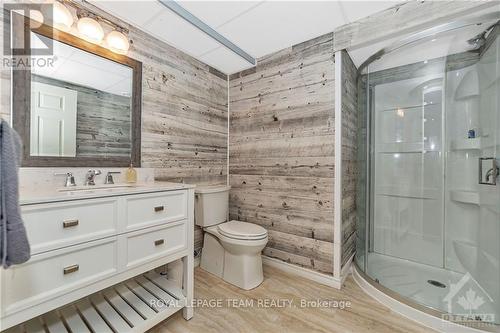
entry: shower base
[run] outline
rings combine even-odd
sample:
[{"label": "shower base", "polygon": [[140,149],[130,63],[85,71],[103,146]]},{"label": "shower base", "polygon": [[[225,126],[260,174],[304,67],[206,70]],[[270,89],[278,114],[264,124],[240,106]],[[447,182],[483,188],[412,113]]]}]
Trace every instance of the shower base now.
[{"label": "shower base", "polygon": [[[447,313],[447,304],[444,299],[450,291],[450,286],[459,282],[463,274],[435,267],[376,253],[369,253],[366,274],[355,265],[353,265],[353,275],[355,280],[361,287],[367,293],[396,312],[440,332],[497,332],[500,326],[489,323],[480,323],[481,327],[477,329],[460,325],[441,319],[443,314]],[[483,311],[491,311],[482,307]],[[439,282],[433,284],[432,281]]]},{"label": "shower base", "polygon": [[[419,303],[440,311],[447,311],[447,303],[443,300],[449,292],[451,284],[455,284],[462,278],[463,274],[436,267],[418,263],[385,255],[374,253],[370,253],[368,257],[367,274],[374,279],[377,279],[379,283],[403,296],[407,297]],[[436,281],[444,285],[444,287],[439,287],[428,282],[429,281]]]}]

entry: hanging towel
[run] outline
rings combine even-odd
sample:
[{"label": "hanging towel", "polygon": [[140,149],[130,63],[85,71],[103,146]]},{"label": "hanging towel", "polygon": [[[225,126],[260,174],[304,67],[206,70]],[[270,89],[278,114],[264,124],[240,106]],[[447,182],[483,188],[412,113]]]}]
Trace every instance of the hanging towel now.
[{"label": "hanging towel", "polygon": [[7,268],[11,265],[26,262],[30,257],[30,248],[25,229],[21,216],[19,204],[18,181],[18,170],[20,163],[22,146],[21,141],[17,133],[4,121],[0,121],[0,225],[0,262],[3,267]]}]

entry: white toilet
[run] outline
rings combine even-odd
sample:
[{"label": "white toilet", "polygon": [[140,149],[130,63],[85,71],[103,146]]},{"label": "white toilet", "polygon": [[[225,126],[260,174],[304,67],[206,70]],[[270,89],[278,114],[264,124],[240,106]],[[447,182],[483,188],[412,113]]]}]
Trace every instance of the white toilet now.
[{"label": "white toilet", "polygon": [[197,187],[195,191],[195,223],[204,229],[204,243],[201,260],[201,268],[217,276],[234,285],[246,290],[253,289],[262,283],[263,277],[261,253],[268,241],[267,230],[256,224],[232,220],[227,222],[228,218],[229,186],[209,186],[205,187]]}]

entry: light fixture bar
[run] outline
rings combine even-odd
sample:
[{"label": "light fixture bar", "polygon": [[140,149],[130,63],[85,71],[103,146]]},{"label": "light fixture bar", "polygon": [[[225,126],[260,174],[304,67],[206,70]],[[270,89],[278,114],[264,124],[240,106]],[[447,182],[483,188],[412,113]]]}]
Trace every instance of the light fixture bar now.
[{"label": "light fixture bar", "polygon": [[214,39],[233,52],[253,65],[257,64],[256,63],[256,59],[250,55],[233,43],[199,19],[184,8],[175,1],[171,0],[158,0],[160,3],[175,13],[194,26]]}]

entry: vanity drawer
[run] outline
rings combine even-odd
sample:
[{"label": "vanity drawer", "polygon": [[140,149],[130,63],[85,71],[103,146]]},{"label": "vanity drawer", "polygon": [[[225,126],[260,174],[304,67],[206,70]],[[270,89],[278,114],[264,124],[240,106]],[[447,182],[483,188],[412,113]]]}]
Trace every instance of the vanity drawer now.
[{"label": "vanity drawer", "polygon": [[187,248],[187,221],[174,222],[161,226],[138,231],[131,233],[127,235],[127,267],[139,265],[159,258],[163,256],[168,255]]},{"label": "vanity drawer", "polygon": [[187,218],[187,195],[186,191],[174,191],[170,192],[155,193],[144,195],[130,196],[126,198],[127,202],[127,229],[130,230],[161,224],[168,222],[181,220]]},{"label": "vanity drawer", "polygon": [[93,283],[117,272],[117,241],[115,237],[57,250],[33,256],[27,263],[2,271],[3,284],[2,289],[2,297],[4,312],[7,314],[27,308]]},{"label": "vanity drawer", "polygon": [[22,215],[27,232],[33,254],[62,247],[76,244],[82,242],[114,235],[117,229],[117,207],[118,203],[116,199],[101,200],[68,201],[61,203],[22,206]]}]

